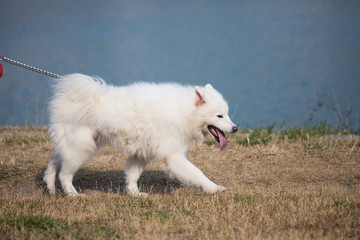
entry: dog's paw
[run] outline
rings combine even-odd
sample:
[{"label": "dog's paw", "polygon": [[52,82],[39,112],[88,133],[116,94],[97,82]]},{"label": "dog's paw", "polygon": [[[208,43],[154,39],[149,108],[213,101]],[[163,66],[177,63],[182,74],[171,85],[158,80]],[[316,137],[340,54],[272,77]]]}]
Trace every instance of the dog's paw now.
[{"label": "dog's paw", "polygon": [[214,184],[215,185],[211,186],[202,187],[202,191],[205,193],[209,194],[213,194],[217,192],[224,191],[226,190],[226,188],[222,186]]},{"label": "dog's paw", "polygon": [[141,198],[146,198],[150,195],[148,193],[142,192],[131,192],[133,193],[129,193],[132,197]]},{"label": "dog's paw", "polygon": [[138,190],[134,190],[130,191],[132,190],[127,190],[127,193],[133,197],[142,198],[146,198],[150,195],[149,194],[144,192],[139,192]]},{"label": "dog's paw", "polygon": [[77,197],[87,198],[87,195],[86,194],[82,194],[76,193],[70,192],[72,193],[69,193],[66,195],[68,198]]},{"label": "dog's paw", "polygon": [[146,198],[149,197],[149,194],[144,192],[139,192],[139,196],[138,197]]},{"label": "dog's paw", "polygon": [[55,195],[56,193],[56,191],[55,186],[49,186],[48,184],[47,188],[50,195]]},{"label": "dog's paw", "polygon": [[218,185],[218,191],[225,191],[227,189],[225,187]]}]

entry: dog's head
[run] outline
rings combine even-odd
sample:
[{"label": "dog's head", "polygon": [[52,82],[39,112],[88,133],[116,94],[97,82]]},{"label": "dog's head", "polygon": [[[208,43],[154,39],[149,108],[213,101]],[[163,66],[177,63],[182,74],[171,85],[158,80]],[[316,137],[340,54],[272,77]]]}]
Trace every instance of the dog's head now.
[{"label": "dog's head", "polygon": [[222,95],[209,84],[204,87],[196,87],[194,97],[194,104],[196,107],[202,121],[202,125],[203,131],[207,131],[211,133],[214,138],[220,145],[222,150],[226,148],[228,144],[228,142],[224,132],[234,133],[239,129],[231,120],[228,114],[228,106]]}]

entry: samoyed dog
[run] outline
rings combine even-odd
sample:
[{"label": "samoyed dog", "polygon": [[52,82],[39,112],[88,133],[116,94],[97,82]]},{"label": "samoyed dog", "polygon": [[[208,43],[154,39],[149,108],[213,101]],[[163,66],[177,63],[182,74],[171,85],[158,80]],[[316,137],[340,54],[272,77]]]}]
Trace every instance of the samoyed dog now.
[{"label": "samoyed dog", "polygon": [[169,176],[177,179],[187,186],[199,187],[204,193],[212,194],[226,189],[208,179],[201,170],[191,163],[186,157],[187,152],[195,141],[201,141],[209,133],[219,142],[221,150],[225,149],[228,143],[224,132],[234,133],[238,129],[228,116],[228,106],[222,95],[209,84],[203,87],[185,86],[167,83],[162,84],[140,83],[119,87],[108,85],[100,78],[92,77],[80,74],[73,74],[62,77],[54,83],[54,95],[49,104],[50,116],[49,134],[56,153],[52,155],[45,172],[44,180],[50,193],[55,195],[55,180],[57,168],[61,167],[59,177],[63,190],[67,196],[75,196],[80,195],[72,184],[73,176],[82,165],[86,163],[95,152],[102,146],[107,144],[121,150],[128,155],[125,168],[127,192],[134,196],[148,196],[139,191],[137,184],[139,178],[148,162],[153,160],[158,162],[162,168]]}]

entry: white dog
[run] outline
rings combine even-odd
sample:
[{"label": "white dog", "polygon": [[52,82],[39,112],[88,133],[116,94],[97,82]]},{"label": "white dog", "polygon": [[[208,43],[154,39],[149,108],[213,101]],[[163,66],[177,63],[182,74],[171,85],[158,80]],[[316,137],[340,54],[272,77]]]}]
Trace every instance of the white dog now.
[{"label": "white dog", "polygon": [[186,154],[194,141],[203,139],[210,132],[220,144],[222,151],[227,145],[227,140],[223,132],[234,132],[238,129],[228,116],[228,106],[221,94],[208,84],[204,87],[183,86],[176,84],[160,84],[138,83],[122,87],[115,87],[107,84],[101,79],[79,74],[71,74],[63,77],[54,84],[54,95],[49,105],[50,111],[50,123],[49,134],[56,151],[51,157],[44,177],[47,187],[51,194],[55,194],[55,179],[57,167],[61,164],[59,176],[63,190],[69,196],[79,195],[72,183],[73,177],[76,172],[102,145],[107,144],[121,150],[128,155],[125,169],[126,177],[126,186],[128,193],[134,196],[144,196],[148,194],[139,192],[137,182],[147,163],[151,160],[157,160],[164,171],[172,177],[176,178],[187,186],[200,187],[204,193],[214,193],[226,189],[216,184],[210,180],[194,165],[186,158]]}]

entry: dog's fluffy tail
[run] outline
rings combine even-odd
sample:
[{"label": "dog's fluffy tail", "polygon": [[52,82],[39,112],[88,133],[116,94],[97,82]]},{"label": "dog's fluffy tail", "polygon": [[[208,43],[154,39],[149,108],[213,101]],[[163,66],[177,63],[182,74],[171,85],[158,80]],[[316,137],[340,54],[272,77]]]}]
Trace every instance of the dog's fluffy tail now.
[{"label": "dog's fluffy tail", "polygon": [[53,85],[54,94],[49,104],[50,121],[49,134],[54,147],[58,150],[63,146],[65,139],[66,131],[66,126],[74,126],[79,125],[86,126],[90,126],[93,118],[95,107],[94,107],[103,91],[106,91],[106,83],[100,78],[92,77],[80,74],[70,74],[56,80]]},{"label": "dog's fluffy tail", "polygon": [[105,81],[98,77],[92,77],[81,74],[70,74],[56,80],[53,85],[54,94],[49,104],[50,120],[51,125],[58,123],[72,123],[74,124],[85,121],[88,116],[90,115],[97,98],[105,89],[106,84]]}]

